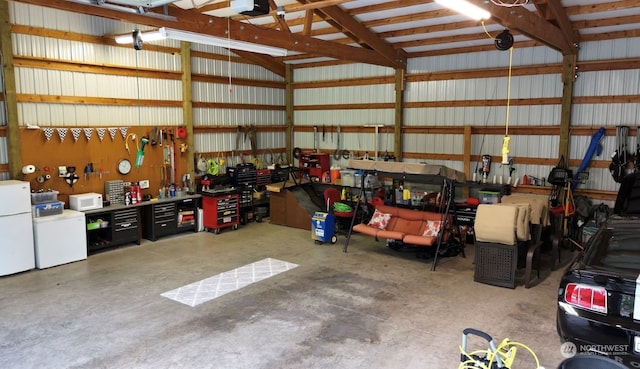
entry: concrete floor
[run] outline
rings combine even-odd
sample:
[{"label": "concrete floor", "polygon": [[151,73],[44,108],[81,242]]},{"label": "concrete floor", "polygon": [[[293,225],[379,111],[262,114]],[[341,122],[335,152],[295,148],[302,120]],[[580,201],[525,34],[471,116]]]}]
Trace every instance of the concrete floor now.
[{"label": "concrete floor", "polygon": [[[524,343],[534,350],[545,368],[556,368],[563,358],[555,328],[556,294],[561,271],[552,272],[539,286],[529,289],[519,286],[513,290],[473,282],[472,247],[467,246],[467,257],[442,258],[435,272],[430,271],[430,261],[418,260],[411,254],[394,251],[366,236],[353,235],[348,253],[342,253],[343,235],[335,245],[315,245],[308,231],[265,223],[242,225],[238,231],[227,229],[217,235],[205,232],[189,233],[91,255],[87,260],[43,270],[37,270],[0,278],[0,368],[252,368],[368,368],[457,368],[460,362],[459,348],[462,329],[472,327],[485,331],[499,341],[506,337]],[[296,268],[194,307],[190,307],[160,296],[164,292],[265,258],[273,258],[297,264]],[[520,349],[516,368],[534,368],[527,353]],[[472,338],[468,349],[486,349],[486,342]]]}]

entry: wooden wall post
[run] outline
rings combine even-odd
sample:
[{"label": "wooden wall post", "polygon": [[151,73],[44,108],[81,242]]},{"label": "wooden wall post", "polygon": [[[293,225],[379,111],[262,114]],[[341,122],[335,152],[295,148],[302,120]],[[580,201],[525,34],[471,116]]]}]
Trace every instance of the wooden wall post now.
[{"label": "wooden wall post", "polygon": [[285,144],[287,153],[286,156],[290,165],[293,165],[294,161],[293,154],[293,129],[294,125],[293,110],[294,103],[293,72],[293,67],[291,64],[287,64],[286,67],[285,81],[286,85],[285,93],[286,109],[286,131]]},{"label": "wooden wall post", "polygon": [[0,1],[0,52],[3,57],[4,85],[4,103],[6,107],[7,117],[7,142],[9,171],[11,179],[21,179],[22,158],[21,156],[20,135],[17,106],[15,72],[14,67],[12,41],[11,40],[11,26],[10,22],[8,1]]},{"label": "wooden wall post", "polygon": [[[466,174],[467,181],[471,181],[473,177],[473,174],[470,169],[471,155],[472,150],[471,146],[472,142],[472,127],[469,125],[464,125],[464,140],[463,165],[465,176]],[[465,186],[463,189],[463,195],[466,199],[469,195],[469,188]]]},{"label": "wooden wall post", "polygon": [[567,163],[569,159],[569,132],[571,124],[571,117],[573,90],[576,73],[576,65],[577,55],[564,55],[563,60],[563,72],[562,76],[563,90],[559,139],[558,159],[564,156]]},{"label": "wooden wall post", "polygon": [[402,140],[403,132],[403,117],[404,101],[405,73],[404,69],[395,69],[395,119],[394,126],[395,124],[394,135],[394,155],[397,161],[402,161],[403,144]]},{"label": "wooden wall post", "polygon": [[[188,144],[187,155],[188,158],[194,158],[194,152],[193,148],[194,144],[193,129],[193,117],[192,94],[192,79],[191,56],[191,43],[182,41],[180,44],[181,48],[182,79],[183,117],[183,123],[185,124],[187,133],[187,146]],[[194,160],[187,160],[187,170],[193,180],[195,180],[195,169]]]}]

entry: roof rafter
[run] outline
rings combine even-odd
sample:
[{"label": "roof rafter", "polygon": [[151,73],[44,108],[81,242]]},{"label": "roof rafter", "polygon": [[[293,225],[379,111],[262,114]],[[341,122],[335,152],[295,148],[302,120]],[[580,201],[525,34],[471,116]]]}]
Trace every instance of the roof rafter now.
[{"label": "roof rafter", "polygon": [[[375,51],[353,46],[344,45],[298,34],[263,28],[230,19],[216,17],[178,8],[173,6],[168,8],[169,16],[175,17],[176,21],[150,16],[118,11],[99,6],[73,2],[74,11],[86,14],[155,27],[168,27],[218,37],[226,37],[229,31],[234,39],[252,43],[256,43],[338,59],[397,68],[399,62],[393,62]],[[69,10],[72,2],[65,0],[13,0],[18,2],[65,10]],[[262,55],[258,55],[267,63],[277,59]],[[280,60],[281,68],[285,68],[284,63]]]},{"label": "roof rafter", "polygon": [[536,0],[535,5],[538,10],[557,24],[566,40],[569,44],[574,45],[574,51],[577,44],[579,44],[580,36],[578,32],[574,30],[566,10],[562,7],[560,3],[556,1]]},{"label": "roof rafter", "polygon": [[[337,6],[331,6],[316,10],[329,17],[343,28],[348,31],[369,47],[377,52],[388,61],[396,68],[402,69],[406,68],[407,58],[406,51],[395,49],[389,44],[379,37],[369,29],[346,12]],[[302,3],[311,3],[311,0],[297,0]]]},{"label": "roof rafter", "polygon": [[503,7],[492,3],[486,4],[484,0],[470,0],[475,4],[488,10],[491,14],[493,19],[505,27],[517,30],[532,39],[537,40],[565,54],[576,54],[576,49],[575,45],[567,40],[561,29],[545,20],[545,19],[523,7]]}]

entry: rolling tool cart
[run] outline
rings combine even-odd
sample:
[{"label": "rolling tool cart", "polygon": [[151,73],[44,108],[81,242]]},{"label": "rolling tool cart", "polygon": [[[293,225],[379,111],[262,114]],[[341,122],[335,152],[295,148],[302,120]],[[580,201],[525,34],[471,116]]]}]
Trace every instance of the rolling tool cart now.
[{"label": "rolling tool cart", "polygon": [[203,217],[203,222],[205,230],[213,230],[214,234],[219,234],[222,228],[232,227],[236,231],[240,222],[240,206],[239,195],[234,187],[229,187],[220,189],[206,190],[202,191]]}]

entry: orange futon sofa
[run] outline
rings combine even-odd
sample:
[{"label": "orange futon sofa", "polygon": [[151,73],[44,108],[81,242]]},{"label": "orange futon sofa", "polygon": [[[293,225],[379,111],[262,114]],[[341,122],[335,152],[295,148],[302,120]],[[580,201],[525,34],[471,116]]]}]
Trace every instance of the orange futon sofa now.
[{"label": "orange futon sofa", "polygon": [[[398,240],[404,243],[421,246],[432,246],[436,244],[438,240],[438,234],[442,226],[443,214],[434,212],[425,211],[421,211],[384,205],[377,205],[373,216],[368,224],[358,224],[353,227],[354,231],[375,237],[377,241],[379,238]],[[446,241],[447,232],[443,234],[442,241]]]}]

